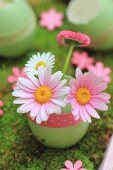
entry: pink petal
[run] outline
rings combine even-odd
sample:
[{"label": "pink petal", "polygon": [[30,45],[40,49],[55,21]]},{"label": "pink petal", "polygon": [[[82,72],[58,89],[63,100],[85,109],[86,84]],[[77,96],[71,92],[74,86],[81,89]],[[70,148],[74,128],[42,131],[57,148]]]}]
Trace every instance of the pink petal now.
[{"label": "pink petal", "polygon": [[100,117],[96,111],[91,105],[87,104],[86,106],[85,104],[85,107],[87,111],[91,116],[95,118],[100,119]]},{"label": "pink petal", "polygon": [[108,110],[108,106],[102,102],[98,100],[91,100],[90,103],[93,107],[99,110],[106,111]]},{"label": "pink petal", "polygon": [[[17,81],[16,87],[18,87],[18,88],[27,92],[35,93],[34,92],[35,90],[25,86],[26,85],[22,84],[21,83],[18,79],[18,83]],[[15,88],[15,90],[16,90],[16,89]]]},{"label": "pink petal", "polygon": [[34,108],[33,107],[30,113],[30,117],[35,117],[39,114],[41,105],[37,103],[36,104]]},{"label": "pink petal", "polygon": [[[72,113],[74,116],[78,115],[80,112],[80,107],[78,103],[76,103],[76,107],[74,103],[72,106],[73,109]],[[75,106],[75,107],[74,108],[74,106]]]},{"label": "pink petal", "polygon": [[97,97],[101,98],[110,99],[111,97],[112,96],[106,93],[102,93],[98,94],[92,96],[96,98]]},{"label": "pink petal", "polygon": [[82,162],[83,161],[80,160],[76,161],[74,165],[74,169],[77,170],[82,167]]},{"label": "pink petal", "polygon": [[47,113],[50,114],[54,113],[54,104],[50,102],[49,102],[45,104],[45,108]]},{"label": "pink petal", "polygon": [[47,121],[47,120],[49,116],[46,111],[45,106],[46,105],[41,105],[40,112],[40,116],[42,121]]},{"label": "pink petal", "polygon": [[3,107],[4,103],[1,99],[0,102],[0,107]]},{"label": "pink petal", "polygon": [[107,84],[103,82],[103,84],[99,85],[92,89],[92,94],[97,94],[103,91],[107,88]]},{"label": "pink petal", "polygon": [[84,114],[83,109],[84,106],[80,106],[80,113],[81,119],[85,122],[86,122],[86,118]]},{"label": "pink petal", "polygon": [[32,103],[36,100],[32,98],[33,99],[23,98],[18,98],[14,100],[13,103],[15,104],[19,104]]},{"label": "pink petal", "polygon": [[2,109],[0,109],[0,117],[2,117],[4,113]]},{"label": "pink petal", "polygon": [[75,72],[76,79],[79,75],[82,75],[82,72],[80,68],[77,68]]},{"label": "pink petal", "polygon": [[24,103],[26,104],[22,104],[17,110],[18,113],[26,113],[30,111],[35,107],[35,103]]},{"label": "pink petal", "polygon": [[51,85],[50,85],[52,89],[56,88],[60,81],[62,77],[63,73],[61,71],[57,71],[59,72],[54,73],[51,78]]},{"label": "pink petal", "polygon": [[17,81],[16,77],[12,75],[7,77],[7,81],[10,83],[13,83]]},{"label": "pink petal", "polygon": [[18,80],[21,84],[27,88],[34,90],[36,90],[36,88],[33,83],[29,80],[25,78],[20,77]]},{"label": "pink petal", "polygon": [[51,102],[58,105],[62,107],[65,107],[66,104],[64,100],[59,99],[55,99],[54,98],[50,99]]},{"label": "pink petal", "polygon": [[65,166],[69,169],[73,169],[73,165],[71,161],[70,160],[66,160],[65,162]]},{"label": "pink petal", "polygon": [[12,91],[12,95],[16,97],[25,98],[34,98],[34,94],[32,93],[27,92],[23,90],[15,90],[13,93]]},{"label": "pink petal", "polygon": [[35,76],[31,75],[28,75],[29,78],[35,86],[35,87],[39,87],[40,85],[38,80]]},{"label": "pink petal", "polygon": [[20,76],[20,71],[18,67],[13,67],[12,70],[13,74],[17,77]]},{"label": "pink petal", "polygon": [[82,109],[84,115],[89,123],[91,123],[91,118],[87,111],[86,111],[85,107],[83,107],[83,111]]},{"label": "pink petal", "polygon": [[44,84],[44,80],[45,70],[43,66],[40,66],[38,69],[38,74],[39,82],[42,86]]}]

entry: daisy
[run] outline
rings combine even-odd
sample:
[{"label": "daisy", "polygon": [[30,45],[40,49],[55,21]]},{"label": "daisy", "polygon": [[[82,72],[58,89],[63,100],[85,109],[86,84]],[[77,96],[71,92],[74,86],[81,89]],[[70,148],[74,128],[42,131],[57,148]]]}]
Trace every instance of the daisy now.
[{"label": "daisy", "polygon": [[38,78],[32,75],[29,75],[29,79],[23,78],[19,78],[18,83],[17,81],[17,86],[15,90],[12,94],[13,96],[18,97],[15,101],[14,99],[14,104],[21,104],[21,105],[17,110],[17,112],[22,113],[30,112],[30,117],[36,119],[37,124],[39,124],[43,121],[47,121],[48,117],[49,119],[49,114],[57,113],[61,113],[61,107],[65,107],[66,103],[64,100],[64,96],[69,92],[70,88],[66,86],[63,86],[66,84],[66,80],[61,80],[63,74],[60,70],[52,75],[51,68],[49,67],[48,66],[45,70],[44,67],[39,67],[38,72],[37,71]]},{"label": "daisy", "polygon": [[95,109],[97,109],[103,111],[107,111],[109,106],[105,105],[109,103],[110,95],[106,93],[103,93],[103,92],[107,87],[107,83],[102,81],[104,80],[103,79],[99,77],[97,77],[94,73],[90,72],[85,73],[83,74],[79,68],[77,68],[76,73],[76,79],[72,79],[70,82],[70,85],[71,91],[70,91],[68,96],[67,97],[67,102],[71,104],[72,108],[72,113],[77,121],[81,116],[81,118],[84,122],[89,121],[87,122],[91,123],[91,116],[95,118],[99,119],[100,117],[96,111]]},{"label": "daisy", "polygon": [[87,170],[84,168],[82,168],[82,164],[83,164],[81,160],[77,160],[74,164],[73,166],[73,164],[70,160],[66,160],[65,163],[66,168],[62,168],[61,170]]},{"label": "daisy", "polygon": [[71,45],[73,45],[81,47],[87,47],[90,43],[90,38],[86,35],[82,33],[78,32],[68,31],[70,30],[63,30],[65,31],[61,31],[57,36],[57,42],[61,45],[62,45],[66,46],[70,44]]},{"label": "daisy", "polygon": [[37,55],[33,55],[31,59],[30,57],[30,59],[25,66],[25,72],[28,76],[29,73],[31,75],[32,74],[33,75],[37,75],[39,67],[42,66],[46,68],[48,66],[53,67],[53,66],[55,62],[55,56],[49,52],[47,53],[42,53],[44,54],[37,53]]}]

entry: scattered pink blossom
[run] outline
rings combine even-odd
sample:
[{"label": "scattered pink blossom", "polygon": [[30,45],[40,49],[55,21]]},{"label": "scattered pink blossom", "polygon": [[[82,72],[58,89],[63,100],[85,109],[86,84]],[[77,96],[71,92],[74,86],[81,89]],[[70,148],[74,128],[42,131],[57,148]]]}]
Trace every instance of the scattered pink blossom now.
[{"label": "scattered pink blossom", "polygon": [[21,104],[21,105],[17,110],[18,113],[25,113],[30,112],[30,117],[36,119],[37,124],[39,124],[43,121],[47,121],[49,117],[49,114],[56,113],[61,113],[61,107],[65,107],[66,103],[64,100],[64,96],[69,93],[70,88],[66,86],[63,86],[66,84],[66,80],[61,80],[61,79],[63,75],[61,71],[55,72],[52,76],[52,72],[51,67],[47,67],[45,70],[43,66],[40,66],[37,74],[38,78],[32,75],[29,75],[29,79],[23,78],[19,78],[15,89],[12,95],[19,98],[14,100],[14,104]]},{"label": "scattered pink blossom", "polygon": [[4,113],[2,109],[3,105],[4,107],[4,103],[1,99],[0,102],[0,117],[2,117]]},{"label": "scattered pink blossom", "polygon": [[104,67],[104,64],[103,63],[99,61],[100,62],[97,62],[93,67],[93,65],[88,67],[88,70],[92,71],[92,72],[98,76],[102,76],[103,77],[103,81],[108,82],[108,84],[111,80],[110,76],[111,70],[111,68],[109,67]]},{"label": "scattered pink blossom", "polygon": [[8,82],[11,83],[12,86],[11,86],[14,91],[14,89],[16,84],[19,77],[25,77],[24,68],[21,69],[21,70],[17,67],[13,67],[12,70],[12,75],[8,76],[7,79]]},{"label": "scattered pink blossom", "polygon": [[57,42],[61,45],[67,46],[68,44],[77,45],[81,47],[85,47],[89,46],[90,42],[90,38],[86,35],[79,32],[75,32],[67,30],[63,30],[65,31],[61,31],[57,36]]},{"label": "scattered pink blossom", "polygon": [[82,168],[82,164],[83,164],[81,160],[77,160],[74,164],[73,166],[73,164],[70,160],[66,160],[65,163],[66,168],[62,168],[61,170],[86,170],[88,169]]},{"label": "scattered pink blossom", "polygon": [[63,13],[56,11],[57,10],[53,8],[51,9],[50,10],[46,12],[42,12],[40,15],[40,22],[39,22],[42,27],[46,27],[49,31],[53,31],[54,29],[62,26],[63,24],[63,22],[62,21],[64,16]]},{"label": "scattered pink blossom", "polygon": [[73,54],[71,61],[72,64],[77,66],[78,67],[82,69],[86,69],[93,64],[94,60],[91,56],[90,58],[87,52],[83,52],[75,51]]},{"label": "scattered pink blossom", "polygon": [[106,111],[108,110],[108,106],[106,104],[110,103],[109,98],[110,100],[110,95],[106,93],[103,93],[103,92],[107,87],[107,83],[103,81],[102,77],[99,77],[94,74],[95,73],[89,72],[83,74],[79,68],[77,68],[76,71],[76,79],[72,79],[70,82],[70,85],[71,91],[70,91],[68,96],[67,97],[67,102],[71,104],[72,108],[72,113],[77,121],[81,116],[81,118],[84,122],[89,121],[87,122],[91,123],[91,116],[98,119],[100,118],[99,114],[97,113],[95,109],[97,109],[102,111]]}]

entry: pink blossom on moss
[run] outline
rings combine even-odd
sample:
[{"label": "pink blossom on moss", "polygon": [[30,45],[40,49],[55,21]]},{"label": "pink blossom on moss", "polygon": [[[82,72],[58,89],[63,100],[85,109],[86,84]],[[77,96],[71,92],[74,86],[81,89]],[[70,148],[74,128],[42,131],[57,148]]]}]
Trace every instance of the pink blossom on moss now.
[{"label": "pink blossom on moss", "polygon": [[24,68],[20,69],[17,67],[13,67],[12,70],[12,75],[11,75],[7,77],[7,81],[11,84],[12,89],[14,90],[16,84],[19,77],[25,77]]},{"label": "pink blossom on moss", "polygon": [[63,21],[62,21],[64,16],[63,13],[56,11],[57,10],[53,8],[51,9],[46,12],[42,12],[40,15],[40,21],[39,22],[42,27],[46,27],[49,31],[53,31],[54,29],[62,26],[63,25]]},{"label": "pink blossom on moss", "polygon": [[73,54],[71,61],[72,64],[77,66],[78,67],[82,69],[86,69],[94,63],[94,59],[88,55],[88,53],[84,51],[84,52],[75,51]]},{"label": "pink blossom on moss", "polygon": [[4,103],[1,99],[0,101],[0,117],[2,117],[4,113],[4,111],[2,109],[3,105],[4,107]]},{"label": "pink blossom on moss", "polygon": [[75,32],[67,30],[63,30],[65,31],[61,31],[57,36],[57,42],[61,45],[62,45],[66,46],[70,44],[73,45],[81,47],[85,47],[89,46],[90,42],[90,40],[89,36],[88,36],[84,34],[79,32]]},{"label": "pink blossom on moss", "polygon": [[111,68],[109,67],[104,67],[104,66],[103,62],[99,62],[101,61],[98,62],[94,65],[88,67],[88,70],[93,72],[95,75],[103,77],[103,81],[107,82],[108,84],[111,80],[110,74],[111,72]]},{"label": "pink blossom on moss", "polygon": [[82,164],[83,164],[81,160],[77,160],[74,164],[73,166],[73,164],[70,160],[66,160],[65,163],[66,168],[59,169],[62,170],[88,170],[84,168],[82,168]]}]

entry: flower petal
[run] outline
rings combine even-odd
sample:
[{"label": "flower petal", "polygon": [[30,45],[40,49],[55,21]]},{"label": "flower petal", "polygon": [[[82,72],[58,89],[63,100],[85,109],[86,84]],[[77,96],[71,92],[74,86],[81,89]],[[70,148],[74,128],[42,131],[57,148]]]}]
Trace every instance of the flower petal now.
[{"label": "flower petal", "polygon": [[40,110],[40,106],[41,108],[40,104],[37,103],[34,108],[33,107],[30,113],[30,117],[35,117],[39,114]]},{"label": "flower petal", "polygon": [[92,106],[97,109],[103,111],[107,111],[108,110],[108,106],[104,103],[98,100],[91,100],[90,102],[91,106]]},{"label": "flower petal", "polygon": [[71,161],[70,160],[66,160],[65,162],[65,166],[69,169],[73,169],[73,165]]},{"label": "flower petal", "polygon": [[77,160],[74,165],[74,169],[78,170],[78,169],[82,167],[82,161],[81,160]]},{"label": "flower petal", "polygon": [[85,107],[87,111],[91,116],[95,118],[100,119],[100,117],[98,113],[96,111],[91,105],[87,104],[86,106],[85,104]]}]

